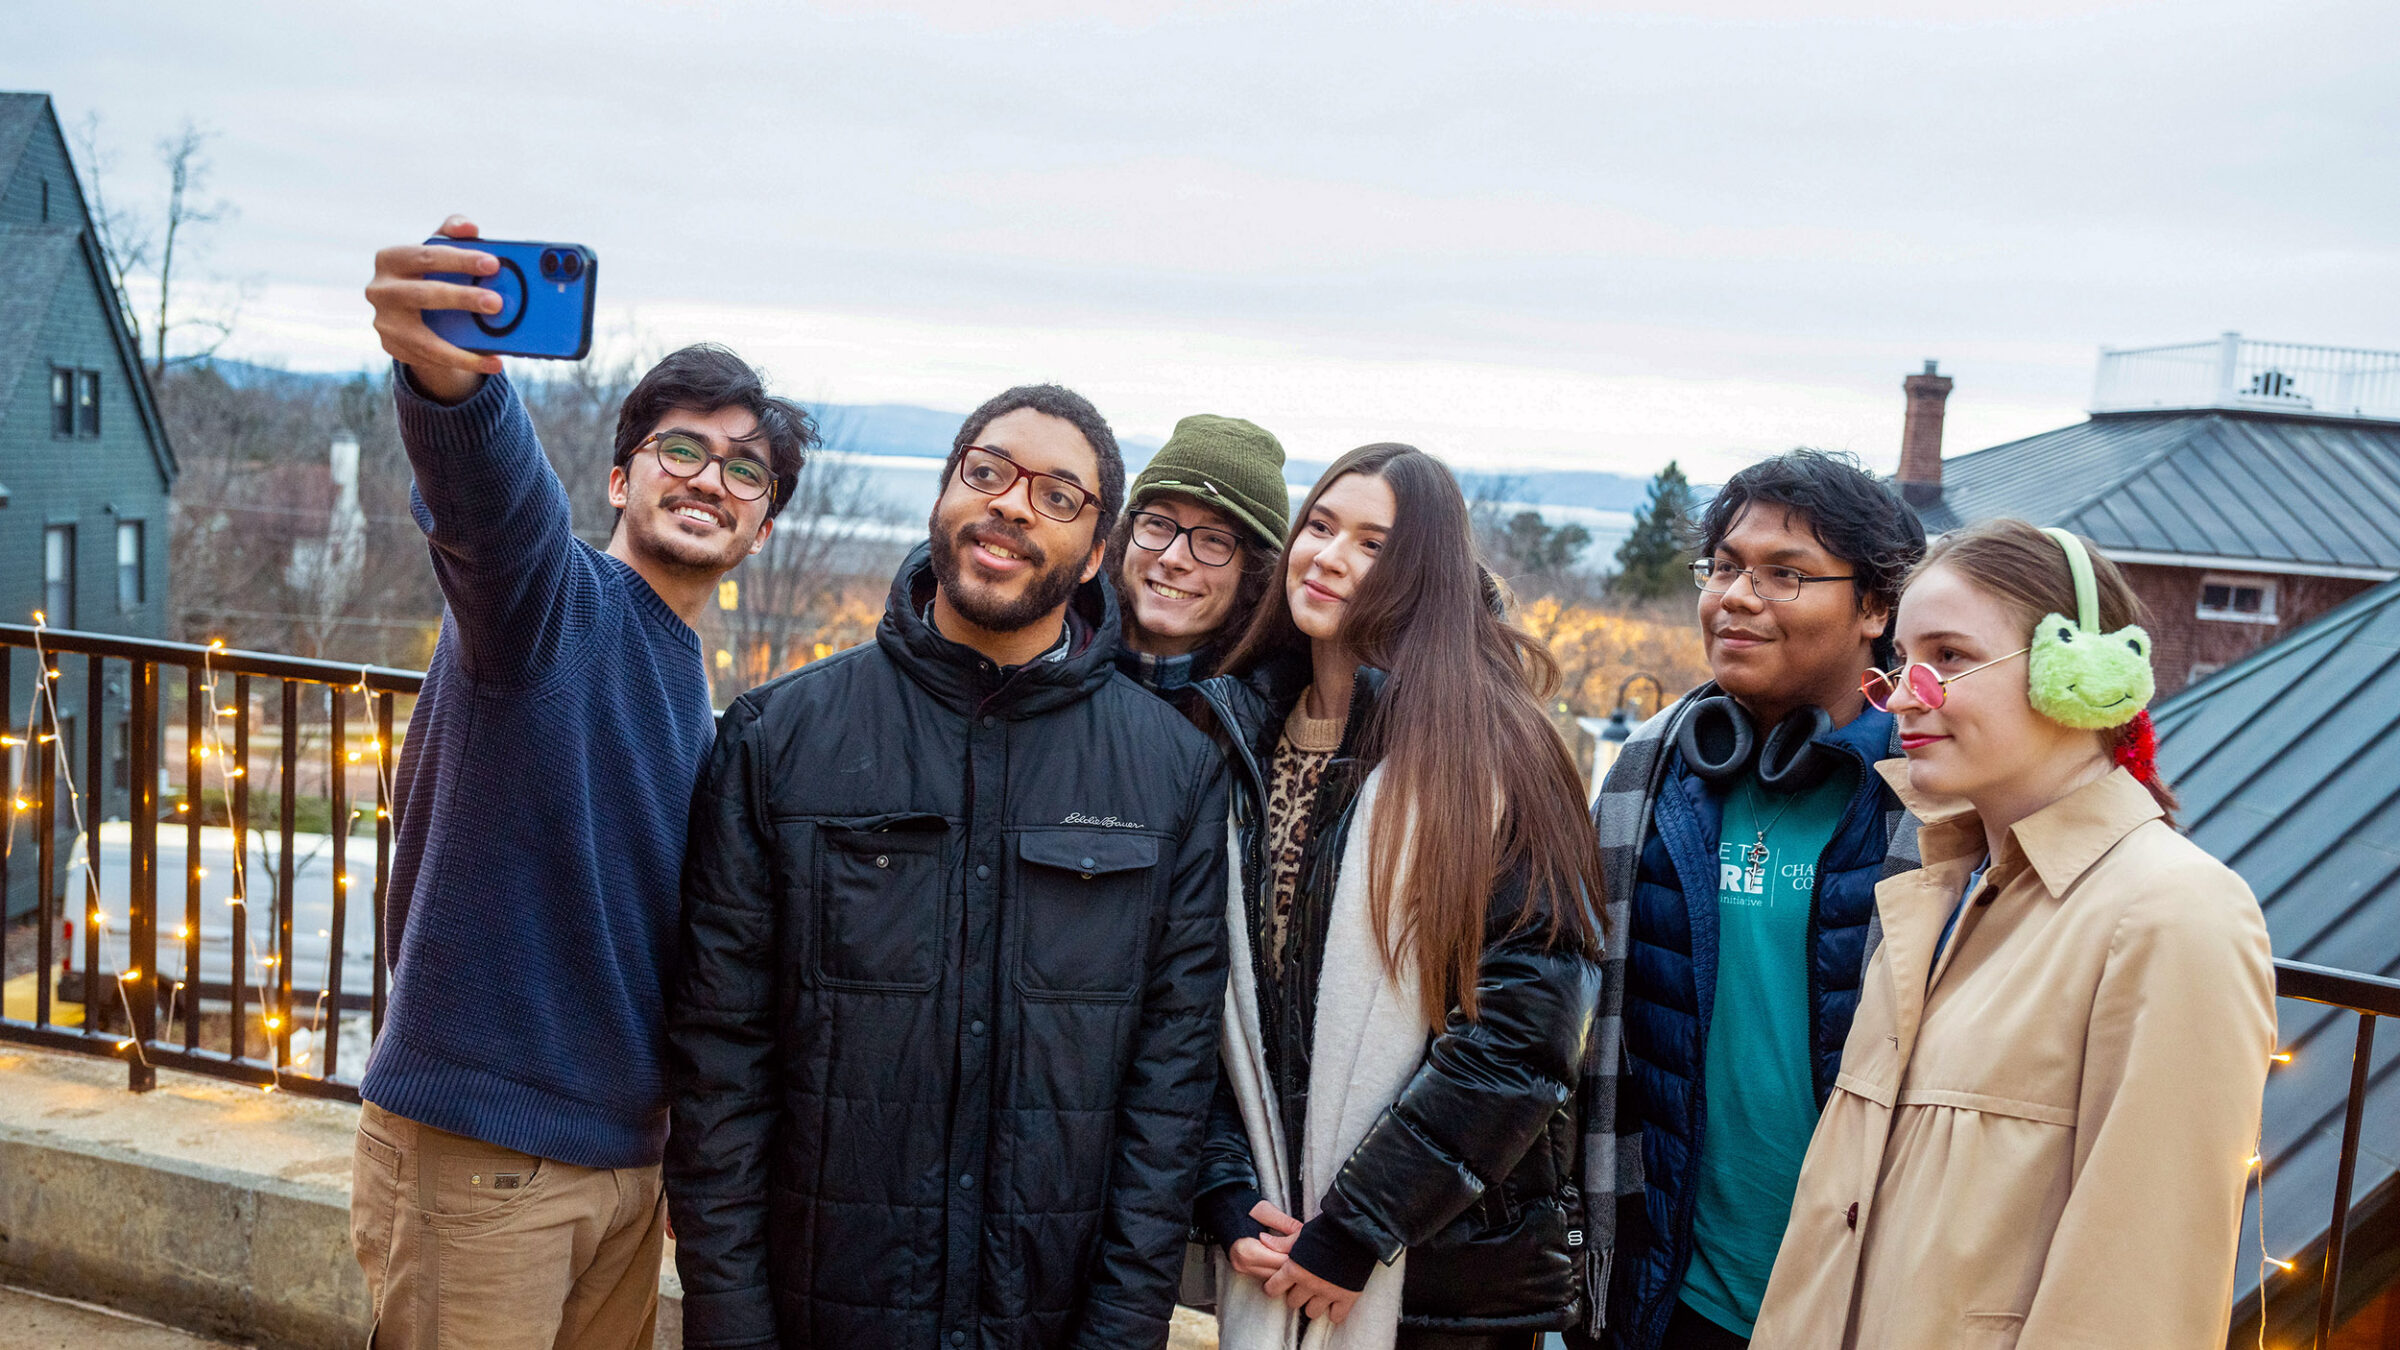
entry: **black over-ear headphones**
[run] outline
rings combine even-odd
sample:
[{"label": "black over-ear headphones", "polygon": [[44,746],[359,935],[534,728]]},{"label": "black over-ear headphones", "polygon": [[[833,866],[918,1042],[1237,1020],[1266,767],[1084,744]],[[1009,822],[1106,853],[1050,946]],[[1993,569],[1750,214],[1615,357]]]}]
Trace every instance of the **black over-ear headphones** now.
[{"label": "black over-ear headphones", "polygon": [[1760,785],[1773,793],[1788,794],[1806,791],[1824,782],[1838,764],[1839,755],[1814,742],[1834,728],[1830,715],[1822,708],[1807,705],[1784,716],[1761,740],[1751,715],[1731,697],[1721,695],[1699,700],[1681,720],[1675,742],[1687,767],[1714,787],[1729,783],[1751,768],[1754,757]]}]

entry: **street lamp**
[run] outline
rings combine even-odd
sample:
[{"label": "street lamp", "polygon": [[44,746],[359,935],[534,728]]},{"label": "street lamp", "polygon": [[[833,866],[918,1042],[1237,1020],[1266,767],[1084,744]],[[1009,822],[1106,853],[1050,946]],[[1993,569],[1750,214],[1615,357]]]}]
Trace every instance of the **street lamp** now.
[{"label": "street lamp", "polygon": [[1648,672],[1636,672],[1622,680],[1616,697],[1614,710],[1597,733],[1595,763],[1590,790],[1595,798],[1600,783],[1621,752],[1633,729],[1633,708],[1629,700],[1630,689],[1638,682],[1647,681],[1653,690],[1652,715],[1664,704],[1664,683]]}]

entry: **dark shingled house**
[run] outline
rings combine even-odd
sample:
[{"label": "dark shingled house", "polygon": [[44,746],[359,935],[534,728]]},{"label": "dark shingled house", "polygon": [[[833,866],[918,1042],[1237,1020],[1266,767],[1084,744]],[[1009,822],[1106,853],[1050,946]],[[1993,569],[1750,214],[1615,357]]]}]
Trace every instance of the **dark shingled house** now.
[{"label": "dark shingled house", "polygon": [[[93,235],[87,209],[51,100],[44,94],[0,93],[0,622],[29,623],[40,609],[51,626],[157,637],[165,635],[169,494],[177,472],[175,458]],[[78,772],[86,762],[85,735],[102,734],[114,778],[100,787],[121,815],[125,798],[122,702],[90,715],[81,682],[68,680],[58,689],[63,747]],[[21,651],[13,660],[1,722],[11,739],[23,739],[35,680],[32,656]],[[9,868],[4,908],[12,916],[32,908],[35,868]],[[24,765],[27,747],[12,744],[0,761],[13,787]],[[0,798],[0,814],[24,845],[31,827]],[[61,811],[62,838],[73,827]]]}]

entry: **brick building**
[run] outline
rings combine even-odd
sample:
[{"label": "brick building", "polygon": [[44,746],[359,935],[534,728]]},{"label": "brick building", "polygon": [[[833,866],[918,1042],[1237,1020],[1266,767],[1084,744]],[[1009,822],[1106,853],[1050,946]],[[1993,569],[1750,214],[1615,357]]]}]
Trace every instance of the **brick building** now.
[{"label": "brick building", "polygon": [[2077,530],[2121,566],[2150,611],[2160,692],[2167,695],[2271,644],[2346,600],[2400,574],[2400,353],[2250,342],[2230,333],[2213,342],[2102,353],[2092,415],[2080,424],[1944,460],[1940,452],[1942,417],[1952,381],[1931,363],[1903,383],[1909,402],[1898,482],[1933,534],[2005,514]]}]

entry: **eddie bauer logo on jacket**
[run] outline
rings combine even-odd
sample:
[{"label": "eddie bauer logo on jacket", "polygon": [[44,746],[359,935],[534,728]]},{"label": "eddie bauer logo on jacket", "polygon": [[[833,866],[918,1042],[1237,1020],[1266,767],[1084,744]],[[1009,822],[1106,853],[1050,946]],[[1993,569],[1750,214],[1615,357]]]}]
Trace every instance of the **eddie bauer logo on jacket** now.
[{"label": "eddie bauer logo on jacket", "polygon": [[1138,822],[1121,820],[1113,816],[1101,817],[1091,817],[1078,812],[1070,812],[1060,823],[1064,825],[1086,825],[1140,830],[1147,827]]}]

